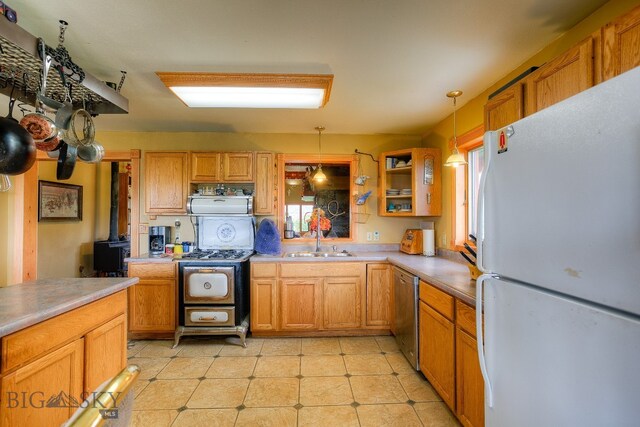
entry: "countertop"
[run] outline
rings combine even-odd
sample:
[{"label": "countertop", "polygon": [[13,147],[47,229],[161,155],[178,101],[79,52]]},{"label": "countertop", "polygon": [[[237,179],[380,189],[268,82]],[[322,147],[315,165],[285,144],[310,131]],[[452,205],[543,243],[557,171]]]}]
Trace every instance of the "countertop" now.
[{"label": "countertop", "polygon": [[250,258],[250,262],[254,263],[261,262],[388,262],[417,276],[422,280],[460,299],[470,305],[475,306],[476,290],[475,281],[471,280],[469,270],[466,265],[439,257],[427,257],[420,255],[409,255],[397,251],[363,252],[353,251],[353,256],[334,258],[327,257],[309,258],[305,257],[295,258],[279,256],[255,255]]},{"label": "countertop", "polygon": [[15,285],[0,288],[0,337],[2,337],[92,302],[120,291],[138,282],[138,278],[74,278],[42,279]]},{"label": "countertop", "polygon": [[[410,255],[397,251],[368,251],[348,250],[354,255],[349,257],[321,257],[315,258],[305,257],[293,258],[284,256],[285,252],[292,251],[288,248],[280,255],[275,256],[267,255],[253,255],[250,259],[250,263],[269,262],[318,262],[322,263],[341,262],[388,262],[417,276],[422,280],[454,296],[471,305],[475,305],[475,296],[476,290],[475,281],[471,280],[469,271],[466,265],[440,257],[427,257],[420,255]],[[175,260],[170,256],[154,256],[142,255],[137,257],[124,259],[128,262],[171,262]]]}]

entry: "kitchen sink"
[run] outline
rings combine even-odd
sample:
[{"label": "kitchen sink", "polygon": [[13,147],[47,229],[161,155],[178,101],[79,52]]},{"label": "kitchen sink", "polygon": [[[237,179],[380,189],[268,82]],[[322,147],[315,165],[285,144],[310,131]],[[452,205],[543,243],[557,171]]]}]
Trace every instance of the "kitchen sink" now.
[{"label": "kitchen sink", "polygon": [[338,257],[348,257],[353,256],[351,253],[343,251],[344,252],[318,252],[303,251],[299,252],[290,252],[285,255],[285,257],[289,257],[296,258],[300,257],[301,258],[308,257],[306,258],[317,257],[323,257],[327,258]]}]

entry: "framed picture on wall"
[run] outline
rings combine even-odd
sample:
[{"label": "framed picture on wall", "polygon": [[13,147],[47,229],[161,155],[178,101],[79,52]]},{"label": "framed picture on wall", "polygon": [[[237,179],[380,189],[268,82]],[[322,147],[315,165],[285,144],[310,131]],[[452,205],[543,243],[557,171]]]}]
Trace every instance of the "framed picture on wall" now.
[{"label": "framed picture on wall", "polygon": [[63,184],[58,182],[43,181],[39,180],[38,211],[38,221],[81,221],[82,217],[83,187],[78,185]]}]

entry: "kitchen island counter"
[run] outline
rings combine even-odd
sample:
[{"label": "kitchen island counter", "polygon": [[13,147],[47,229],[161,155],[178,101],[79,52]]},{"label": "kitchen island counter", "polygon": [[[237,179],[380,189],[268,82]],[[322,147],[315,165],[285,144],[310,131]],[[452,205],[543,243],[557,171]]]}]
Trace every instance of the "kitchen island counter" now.
[{"label": "kitchen island counter", "polygon": [[277,263],[292,262],[317,262],[321,263],[344,262],[388,262],[417,276],[422,280],[471,305],[475,305],[475,281],[471,279],[468,268],[463,264],[439,257],[427,257],[419,255],[410,255],[397,251],[381,251],[363,252],[352,251],[353,256],[343,257],[286,257],[284,253],[280,256],[258,255],[251,256],[250,263],[273,262]]},{"label": "kitchen island counter", "polygon": [[74,278],[42,279],[6,287],[0,288],[0,338],[38,323],[118,292],[138,282],[137,278]]}]

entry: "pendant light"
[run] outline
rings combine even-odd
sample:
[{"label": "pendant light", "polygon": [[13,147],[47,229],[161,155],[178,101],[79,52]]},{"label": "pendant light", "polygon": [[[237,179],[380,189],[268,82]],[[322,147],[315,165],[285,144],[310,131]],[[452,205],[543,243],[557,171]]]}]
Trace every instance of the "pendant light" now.
[{"label": "pendant light", "polygon": [[[316,173],[315,174],[313,178],[313,181],[317,183],[322,183],[326,181],[326,175],[323,173],[322,168],[321,162],[319,162]],[[319,148],[319,153],[321,157],[321,132],[326,129],[322,126],[315,127],[315,128],[318,132],[319,136],[318,140]]]},{"label": "pendant light", "polygon": [[454,109],[453,116],[453,126],[454,132],[453,136],[454,142],[454,146],[451,155],[447,159],[444,165],[456,168],[458,166],[467,164],[467,162],[462,154],[459,153],[457,145],[456,126],[456,98],[462,95],[463,92],[459,90],[455,90],[447,93],[446,96],[453,99],[453,105]]}]

